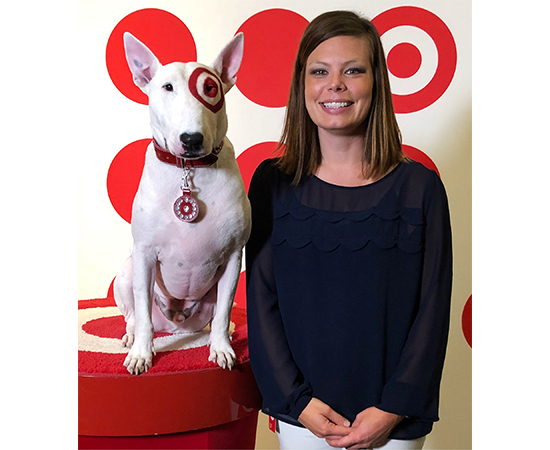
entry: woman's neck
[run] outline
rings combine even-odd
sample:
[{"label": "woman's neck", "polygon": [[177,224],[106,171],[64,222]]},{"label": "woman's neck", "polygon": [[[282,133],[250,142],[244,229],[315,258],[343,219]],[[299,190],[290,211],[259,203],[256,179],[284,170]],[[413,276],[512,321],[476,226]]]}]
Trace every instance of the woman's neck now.
[{"label": "woman's neck", "polygon": [[323,130],[319,130],[319,139],[322,157],[322,161],[315,174],[319,178],[329,183],[342,186],[360,186],[372,183],[374,180],[365,178],[363,169],[364,135],[358,136],[336,136],[332,134],[327,134]]}]

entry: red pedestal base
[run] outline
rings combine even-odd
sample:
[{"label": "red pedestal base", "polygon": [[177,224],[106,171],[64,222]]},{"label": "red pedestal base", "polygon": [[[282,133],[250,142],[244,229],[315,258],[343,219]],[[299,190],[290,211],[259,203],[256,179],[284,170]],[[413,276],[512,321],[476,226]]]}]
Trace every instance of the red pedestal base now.
[{"label": "red pedestal base", "polygon": [[[230,372],[208,362],[208,350],[204,345],[188,349],[173,350],[173,346],[158,353],[150,371],[138,376],[129,374],[122,365],[125,356],[114,343],[124,335],[124,323],[111,299],[79,301],[79,310],[88,310],[79,315],[79,448],[142,449],[253,449],[256,435],[257,412],[261,406],[261,396],[256,385],[248,358],[246,319],[244,310],[236,308],[231,316],[234,327],[232,345],[237,355],[236,365]],[[86,345],[93,345],[93,350],[87,350]]]},{"label": "red pedestal base", "polygon": [[79,449],[195,449],[251,449],[255,447],[256,430],[258,413],[257,411],[243,418],[207,429],[166,435],[126,437],[113,437],[79,436]]}]

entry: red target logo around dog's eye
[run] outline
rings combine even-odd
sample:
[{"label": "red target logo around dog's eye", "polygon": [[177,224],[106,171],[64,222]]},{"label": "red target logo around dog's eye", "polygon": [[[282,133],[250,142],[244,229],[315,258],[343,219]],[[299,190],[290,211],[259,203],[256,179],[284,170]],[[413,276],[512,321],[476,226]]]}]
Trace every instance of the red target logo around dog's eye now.
[{"label": "red target logo around dog's eye", "polygon": [[223,106],[224,102],[223,91],[221,87],[221,82],[215,74],[206,68],[200,67],[193,71],[189,79],[189,88],[192,95],[211,111],[216,114]]}]

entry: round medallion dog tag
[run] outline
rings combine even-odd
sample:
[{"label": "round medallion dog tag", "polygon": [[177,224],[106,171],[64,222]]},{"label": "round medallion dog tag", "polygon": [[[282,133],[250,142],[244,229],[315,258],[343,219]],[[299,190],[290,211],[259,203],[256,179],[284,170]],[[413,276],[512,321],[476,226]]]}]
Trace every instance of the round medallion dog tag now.
[{"label": "round medallion dog tag", "polygon": [[199,209],[197,201],[192,197],[190,190],[184,188],[182,196],[177,199],[174,204],[174,212],[177,217],[181,220],[185,222],[192,222],[198,217]]}]

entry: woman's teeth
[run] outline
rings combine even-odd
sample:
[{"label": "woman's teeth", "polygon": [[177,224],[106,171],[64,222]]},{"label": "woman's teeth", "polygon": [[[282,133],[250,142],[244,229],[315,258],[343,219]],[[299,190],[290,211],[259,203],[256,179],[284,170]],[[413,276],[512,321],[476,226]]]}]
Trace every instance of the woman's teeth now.
[{"label": "woman's teeth", "polygon": [[323,107],[331,109],[336,109],[350,106],[353,102],[328,102],[324,103],[320,103],[324,106]]}]

